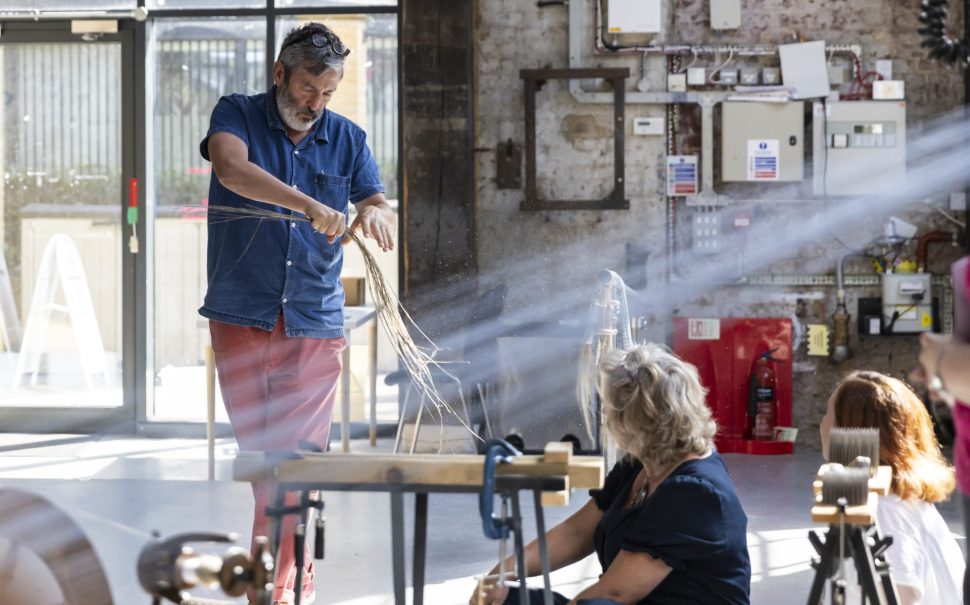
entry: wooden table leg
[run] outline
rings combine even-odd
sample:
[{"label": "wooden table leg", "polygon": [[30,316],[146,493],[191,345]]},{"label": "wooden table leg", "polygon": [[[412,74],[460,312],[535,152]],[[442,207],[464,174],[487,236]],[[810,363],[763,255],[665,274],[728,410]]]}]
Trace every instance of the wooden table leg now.
[{"label": "wooden table leg", "polygon": [[341,445],[343,453],[349,453],[350,429],[350,343],[348,338],[347,344],[342,352],[341,385]]},{"label": "wooden table leg", "polygon": [[376,418],[377,402],[377,317],[373,318],[371,327],[370,336],[370,422],[369,433],[370,445],[374,448],[377,444],[377,422]]},{"label": "wooden table leg", "polygon": [[204,350],[206,373],[206,403],[206,426],[208,469],[208,480],[214,480],[214,453],[215,437],[214,433],[215,411],[215,390],[216,372],[214,356],[214,352],[211,345],[206,345]]}]

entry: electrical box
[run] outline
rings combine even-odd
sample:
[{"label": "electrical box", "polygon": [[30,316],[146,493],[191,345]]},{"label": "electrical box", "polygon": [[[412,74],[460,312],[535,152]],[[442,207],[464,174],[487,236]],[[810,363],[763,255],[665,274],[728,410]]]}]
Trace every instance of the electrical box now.
[{"label": "electrical box", "polygon": [[755,86],[760,84],[760,69],[756,67],[742,67],[740,71],[740,84],[747,86]]},{"label": "electrical box", "polygon": [[718,83],[724,85],[733,86],[738,84],[739,78],[739,70],[735,68],[722,69],[721,68],[718,73]]},{"label": "electrical box", "polygon": [[813,190],[815,195],[873,195],[897,190],[905,183],[906,161],[906,103],[898,101],[853,101],[823,104],[816,101],[813,112]]},{"label": "electrical box", "polygon": [[607,9],[607,31],[612,34],[631,34],[660,33],[662,29],[662,6],[660,0],[610,0]]},{"label": "electrical box", "polygon": [[783,103],[751,102],[723,102],[722,107],[721,178],[726,182],[757,181],[780,182],[796,182],[804,179],[804,104],[800,102]]},{"label": "electrical box", "polygon": [[687,78],[686,74],[667,74],[667,88],[668,92],[685,92],[687,89]]},{"label": "electrical box", "polygon": [[710,0],[710,24],[712,29],[717,30],[728,30],[740,28],[741,20],[741,0]]},{"label": "electrical box", "polygon": [[882,317],[883,332],[887,334],[910,333],[917,333],[931,330],[933,325],[931,286],[931,275],[927,273],[888,273],[882,275]]},{"label": "electrical box", "polygon": [[762,84],[772,86],[781,84],[781,75],[780,68],[770,66],[762,68]]},{"label": "electrical box", "polygon": [[689,67],[687,70],[687,84],[691,86],[703,86],[707,84],[707,73],[705,67]]}]

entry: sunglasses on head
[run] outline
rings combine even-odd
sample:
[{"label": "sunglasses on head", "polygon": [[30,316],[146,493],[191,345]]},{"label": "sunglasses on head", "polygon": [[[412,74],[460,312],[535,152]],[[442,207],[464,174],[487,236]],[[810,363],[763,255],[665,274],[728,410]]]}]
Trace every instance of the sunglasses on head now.
[{"label": "sunglasses on head", "polygon": [[350,51],[344,44],[335,38],[319,30],[308,30],[296,36],[281,47],[280,53],[286,48],[296,43],[309,39],[313,45],[319,48],[327,49],[334,54],[340,56],[345,56],[349,55]]}]

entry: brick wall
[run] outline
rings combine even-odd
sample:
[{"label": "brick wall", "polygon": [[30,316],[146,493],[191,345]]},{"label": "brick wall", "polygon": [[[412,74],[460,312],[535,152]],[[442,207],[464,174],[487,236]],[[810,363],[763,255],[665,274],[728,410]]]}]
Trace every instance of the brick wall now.
[{"label": "brick wall", "polygon": [[[665,341],[670,314],[793,316],[798,310],[801,323],[831,323],[835,292],[830,288],[717,287],[678,283],[677,269],[685,263],[710,263],[728,276],[744,274],[752,250],[771,250],[775,260],[757,272],[834,273],[835,260],[842,248],[832,234],[865,240],[878,234],[883,217],[878,207],[860,215],[858,225],[838,225],[810,245],[791,250],[786,244],[785,231],[824,216],[828,208],[817,200],[801,204],[753,203],[746,208],[754,221],[773,221],[782,226],[770,241],[747,242],[741,248],[710,258],[690,257],[690,221],[693,210],[678,204],[670,224],[663,189],[664,138],[632,135],[634,116],[665,116],[664,107],[628,104],[626,127],[626,191],[631,207],[626,211],[520,212],[523,190],[496,187],[496,147],[504,142],[524,143],[524,102],[520,68],[567,67],[567,7],[555,6],[542,9],[521,0],[479,0],[476,21],[476,216],[480,288],[504,282],[510,289],[508,320],[584,320],[597,274],[603,268],[623,270],[627,242],[638,242],[650,250],[644,299],[652,305],[651,336]],[[893,59],[894,77],[905,80],[910,134],[919,132],[924,122],[964,102],[962,74],[955,69],[930,64],[916,34],[918,2],[775,0],[743,3],[742,28],[736,32],[714,33],[707,26],[707,1],[678,0],[667,42],[711,43],[787,43],[796,39],[861,44],[865,69],[873,69],[875,59]],[[537,96],[538,188],[545,197],[590,198],[606,195],[612,174],[611,106],[579,104],[560,82],[547,82]],[[916,361],[914,337],[859,338],[852,323],[852,359],[836,366],[824,358],[808,358],[802,350],[797,357],[794,414],[802,443],[817,445],[817,426],[833,383],[849,369],[866,368],[902,374]],[[665,62],[650,58],[644,74],[640,57],[593,56],[589,31],[581,66],[630,67],[629,91],[642,79],[648,89],[663,90]],[[678,123],[682,151],[699,153],[698,112],[685,109]],[[917,200],[901,214],[924,230],[949,227],[926,205]],[[931,271],[942,273],[959,250],[931,249]],[[666,280],[668,229],[677,241],[673,283]],[[878,292],[853,289],[849,292],[851,314],[856,296],[878,296]],[[963,30],[959,6],[951,6],[955,33]],[[849,264],[847,271],[872,272],[869,263]],[[688,288],[692,294],[688,299],[676,297]],[[592,14],[591,1],[581,1]],[[812,304],[798,306],[799,298]]]}]

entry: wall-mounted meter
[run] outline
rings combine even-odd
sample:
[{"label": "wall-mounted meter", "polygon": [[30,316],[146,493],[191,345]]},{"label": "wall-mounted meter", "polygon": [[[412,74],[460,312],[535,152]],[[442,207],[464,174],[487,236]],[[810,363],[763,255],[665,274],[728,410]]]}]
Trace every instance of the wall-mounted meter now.
[{"label": "wall-mounted meter", "polygon": [[849,101],[824,104],[815,102],[813,113],[813,191],[815,195],[870,195],[898,190],[905,182],[906,162],[906,103],[899,101]]},{"label": "wall-mounted meter", "polygon": [[931,283],[931,275],[927,273],[890,273],[882,275],[883,332],[888,334],[901,333],[917,333],[931,330],[933,325]]},{"label": "wall-mounted meter", "polygon": [[757,102],[723,102],[722,106],[722,130],[721,153],[722,180],[726,182],[752,181],[773,182],[790,182],[804,180],[804,104],[800,102],[779,103]]},{"label": "wall-mounted meter", "polygon": [[610,0],[607,7],[607,31],[612,34],[631,34],[660,33],[662,29],[662,9],[660,0]]}]

